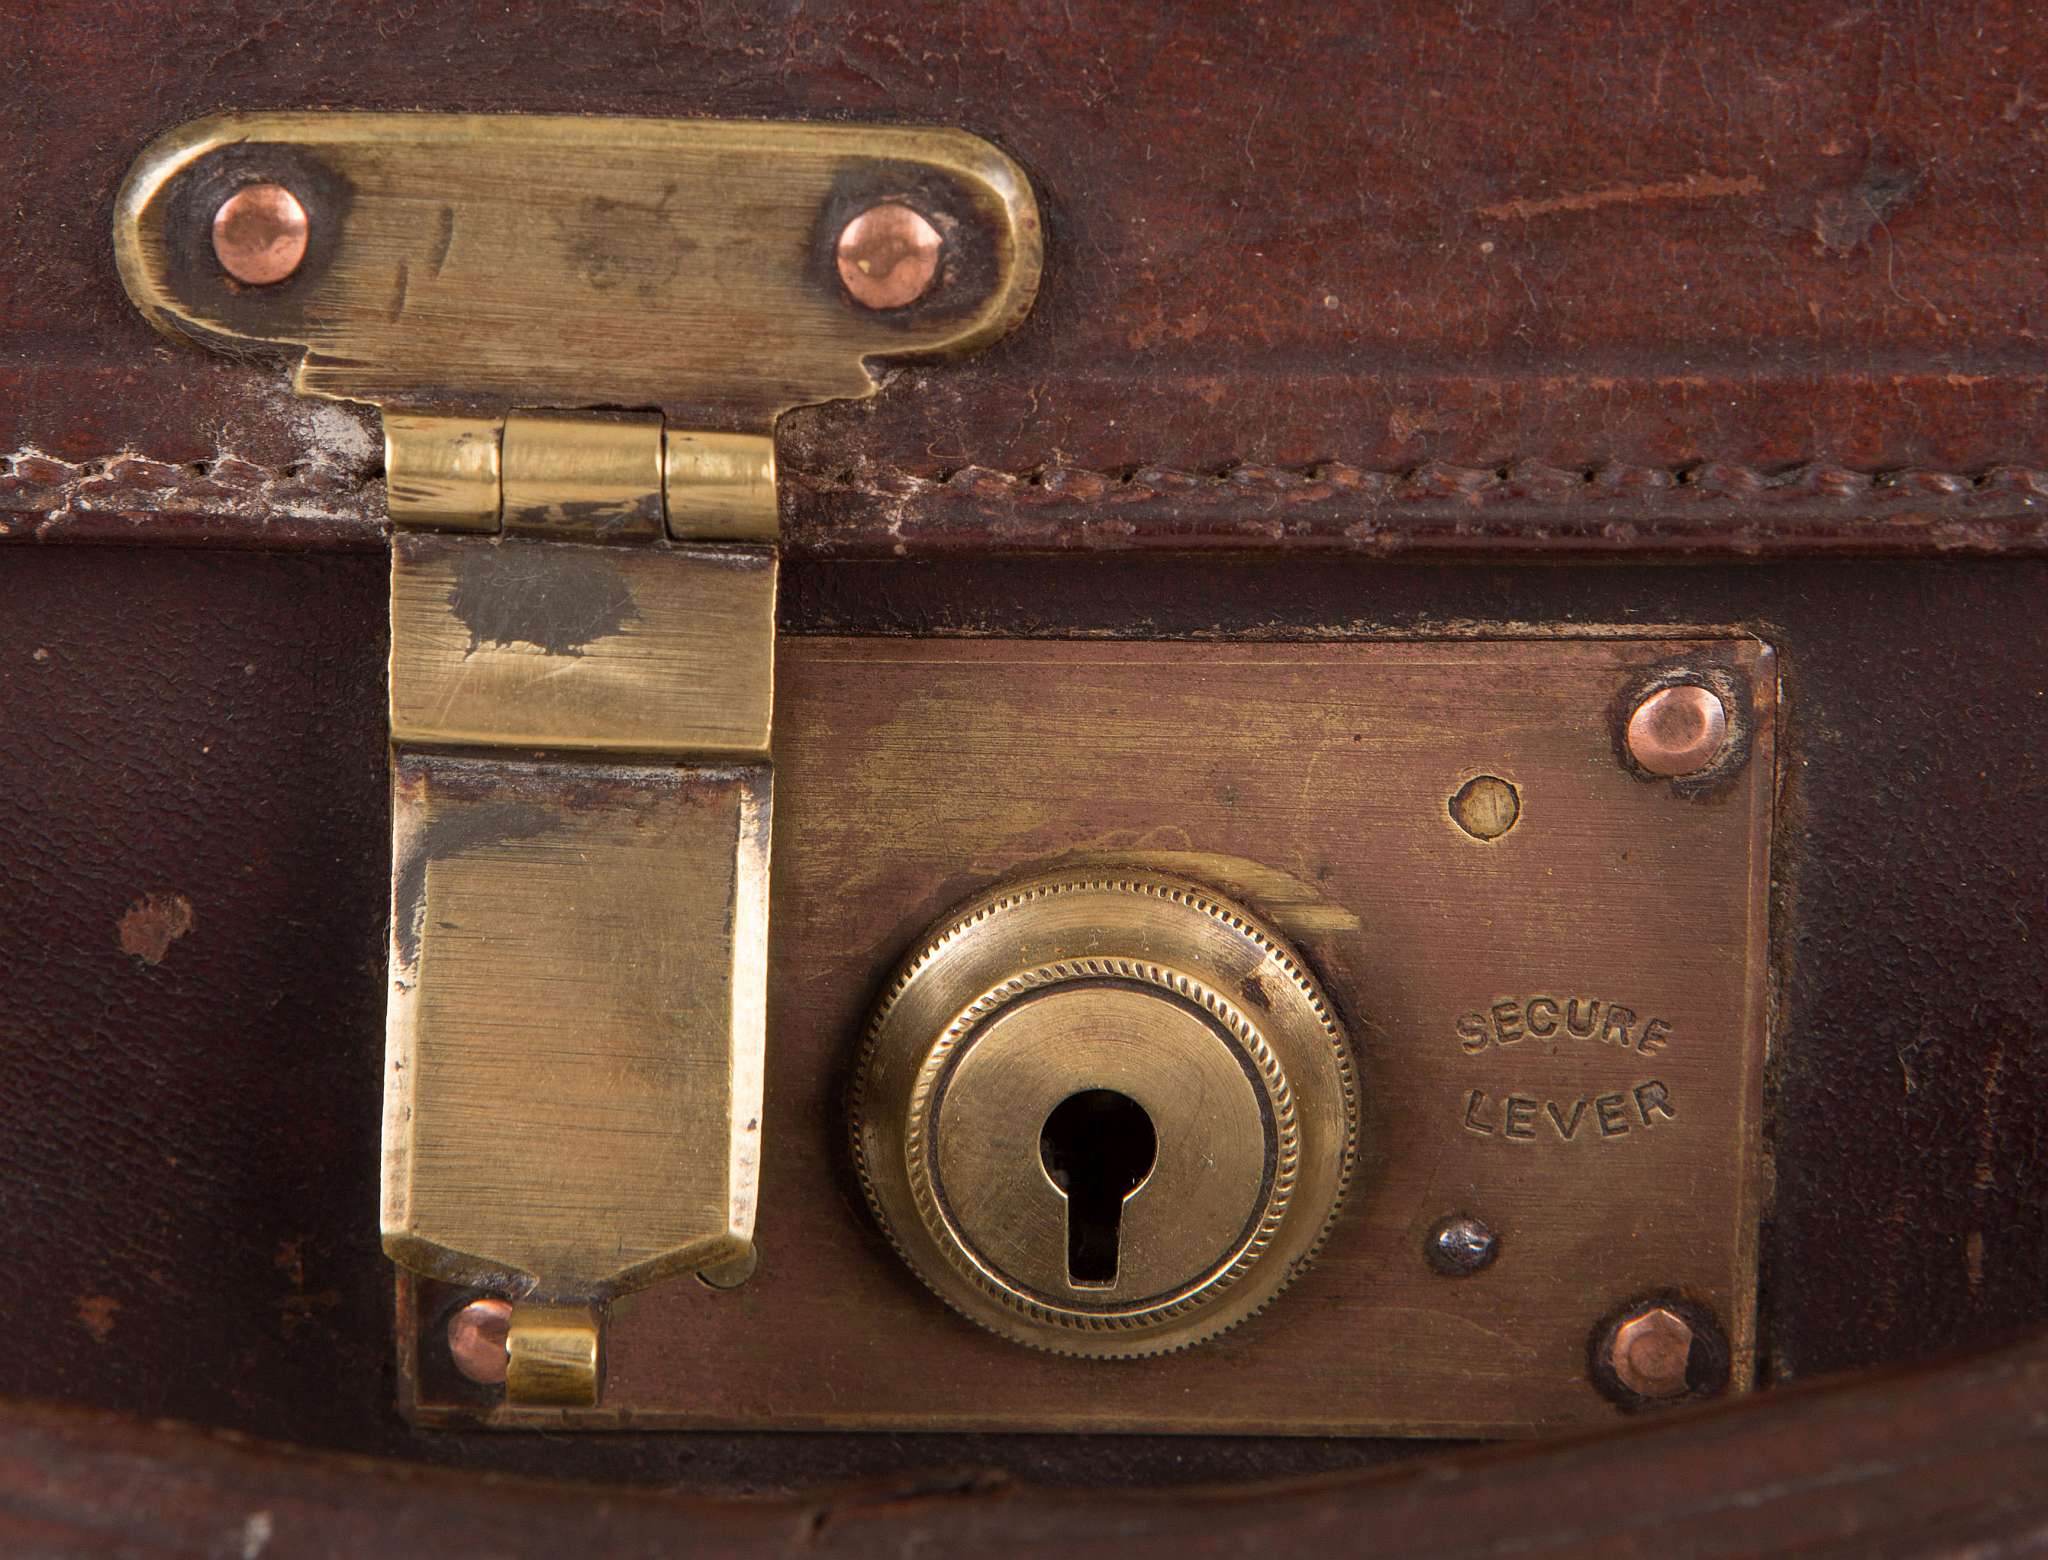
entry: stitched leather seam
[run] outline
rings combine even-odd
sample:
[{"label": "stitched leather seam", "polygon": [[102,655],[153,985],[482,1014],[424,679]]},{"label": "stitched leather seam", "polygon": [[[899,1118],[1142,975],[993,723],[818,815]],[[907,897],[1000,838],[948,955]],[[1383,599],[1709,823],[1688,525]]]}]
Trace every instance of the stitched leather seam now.
[{"label": "stitched leather seam", "polygon": [[1664,467],[1614,463],[1574,469],[1524,460],[1492,468],[1432,463],[1385,471],[1326,461],[1299,467],[1238,464],[1207,472],[1151,465],[1105,470],[1056,464],[1010,471],[971,464],[928,477],[892,468],[875,468],[824,478],[794,470],[789,480],[816,491],[874,492],[901,498],[934,494],[1024,502],[1066,502],[1274,498],[1310,503],[1325,501],[1416,502],[1502,498],[1557,502],[1613,500],[1657,496],[1741,498],[1784,495],[1840,501],[1959,499],[1980,494],[2048,501],[2048,469],[2003,463],[1970,472],[1915,467],[1863,470],[1817,461],[1770,467],[1711,460]]},{"label": "stitched leather seam", "polygon": [[119,509],[156,510],[186,507],[233,513],[243,511],[325,514],[359,510],[369,519],[363,500],[382,487],[381,473],[367,474],[315,458],[269,468],[226,454],[207,461],[177,464],[129,452],[83,462],[69,462],[30,448],[6,457],[0,469],[0,511],[60,511],[80,506]]},{"label": "stitched leather seam", "polygon": [[[930,476],[885,466],[828,477],[793,470],[789,480],[816,491],[841,490],[901,497],[935,492],[1024,502],[1271,497],[1309,502],[1355,498],[1376,502],[1502,497],[1553,501],[1603,501],[1667,493],[1745,497],[1764,493],[1839,500],[1958,498],[1984,493],[2048,500],[2048,469],[2003,463],[1970,472],[1917,467],[1863,470],[1817,461],[1770,467],[1712,460],[1665,467],[1612,463],[1574,469],[1529,460],[1489,468],[1435,463],[1396,469],[1368,469],[1333,460],[1295,467],[1239,463],[1204,472],[1153,464],[1107,469],[1045,464],[1015,470],[969,465]],[[318,460],[268,468],[231,456],[180,465],[129,452],[84,462],[68,462],[32,449],[8,456],[0,473],[0,508],[41,509],[100,498],[147,499],[149,507],[198,502],[328,502],[358,498],[381,487],[381,474],[353,472]]]}]

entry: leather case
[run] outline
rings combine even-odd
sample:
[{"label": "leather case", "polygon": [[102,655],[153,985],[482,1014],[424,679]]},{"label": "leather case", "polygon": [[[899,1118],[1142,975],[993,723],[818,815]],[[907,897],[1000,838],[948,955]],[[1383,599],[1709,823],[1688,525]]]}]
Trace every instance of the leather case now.
[{"label": "leather case", "polygon": [[384,694],[387,523],[374,418],[290,395],[283,371],[172,347],[128,305],[108,252],[113,190],[151,135],[220,106],[723,115],[955,123],[993,140],[1028,169],[1047,217],[1046,281],[1026,324],[972,363],[897,370],[877,399],[798,412],[782,423],[785,634],[1273,635],[1494,624],[1737,625],[1777,646],[1787,687],[1774,909],[1769,1211],[1762,1237],[1763,1377],[1772,1384],[1999,1340],[2048,1314],[2048,973],[2047,642],[2048,320],[2048,52],[2032,8],[1643,5],[920,5],[346,7],[66,3],[15,16],[4,78],[15,195],[0,260],[0,1018],[1,1311],[12,1325],[0,1390],[336,1449],[506,1470],[730,1490],[966,1464],[1081,1484],[1232,1479],[1358,1466],[1409,1449],[1372,1441],[629,1435],[572,1439],[414,1432],[394,1410],[391,1286],[375,1225],[388,827]]}]

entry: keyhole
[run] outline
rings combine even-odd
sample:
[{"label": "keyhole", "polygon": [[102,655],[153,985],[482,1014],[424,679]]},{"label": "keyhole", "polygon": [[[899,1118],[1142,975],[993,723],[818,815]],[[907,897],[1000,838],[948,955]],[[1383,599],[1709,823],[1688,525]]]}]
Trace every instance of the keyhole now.
[{"label": "keyhole", "polygon": [[1107,1287],[1116,1283],[1123,1205],[1148,1177],[1156,1159],[1157,1139],[1149,1114],[1134,1100],[1113,1090],[1093,1089],[1072,1094],[1051,1112],[1041,1128],[1041,1156],[1045,1171],[1067,1200],[1068,1279],[1074,1287]]}]

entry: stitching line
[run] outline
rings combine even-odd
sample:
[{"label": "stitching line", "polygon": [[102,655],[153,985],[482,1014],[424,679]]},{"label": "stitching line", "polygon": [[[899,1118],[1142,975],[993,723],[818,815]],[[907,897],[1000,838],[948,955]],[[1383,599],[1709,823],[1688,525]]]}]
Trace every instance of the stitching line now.
[{"label": "stitching line", "polygon": [[[1720,460],[1657,467],[1613,462],[1573,469],[1530,460],[1485,467],[1432,462],[1404,468],[1370,469],[1335,460],[1295,466],[1236,463],[1202,472],[1154,463],[1107,469],[1044,463],[1012,470],[971,464],[929,475],[881,465],[826,476],[791,469],[787,479],[812,491],[872,494],[900,498],[935,494],[1026,503],[1268,498],[1310,502],[1350,499],[1375,503],[1512,498],[1551,502],[1610,501],[1666,494],[1739,498],[1786,495],[1837,501],[1956,499],[1979,495],[2048,502],[2048,468],[2001,462],[1974,472],[1917,467],[1861,470],[1819,460],[1769,467]],[[30,449],[7,456],[0,472],[0,509],[47,509],[102,500],[158,508],[180,503],[352,506],[382,487],[381,473],[354,472],[317,460],[265,468],[232,455],[180,465],[125,451],[96,461],[70,462]]]},{"label": "stitching line", "polygon": [[1915,467],[1861,470],[1819,460],[1771,467],[1724,461],[1701,461],[1661,467],[1612,462],[1575,469],[1529,460],[1488,467],[1431,462],[1400,469],[1368,469],[1333,460],[1299,467],[1239,463],[1204,472],[1152,464],[1106,469],[1050,464],[1015,470],[969,465],[926,476],[887,466],[847,471],[827,477],[791,470],[789,480],[814,491],[876,493],[902,498],[939,494],[985,501],[1141,502],[1151,500],[1275,498],[1307,503],[1348,499],[1373,503],[1512,498],[1556,503],[1580,500],[1602,502],[1662,495],[1741,498],[1785,495],[1836,501],[1959,499],[1979,494],[2048,502],[2048,469],[2004,462],[1971,472]]}]

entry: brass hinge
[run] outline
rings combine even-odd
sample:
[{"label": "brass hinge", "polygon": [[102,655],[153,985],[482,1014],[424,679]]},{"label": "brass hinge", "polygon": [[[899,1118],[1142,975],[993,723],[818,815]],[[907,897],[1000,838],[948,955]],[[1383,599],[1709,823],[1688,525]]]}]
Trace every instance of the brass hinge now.
[{"label": "brass hinge", "polygon": [[142,153],[116,203],[115,250],[130,296],[163,330],[227,351],[295,351],[297,390],[383,408],[392,539],[390,696],[394,840],[383,1191],[385,1250],[418,1272],[510,1296],[506,1412],[527,1418],[596,1404],[602,1386],[602,1309],[618,1294],[678,1273],[745,1269],[760,1188],[777,575],[774,422],[789,407],[875,392],[871,360],[958,355],[996,340],[1029,309],[1041,262],[1036,207],[1021,171],[986,142],[953,130],[653,120],[307,112],[214,116],[171,132]]}]

